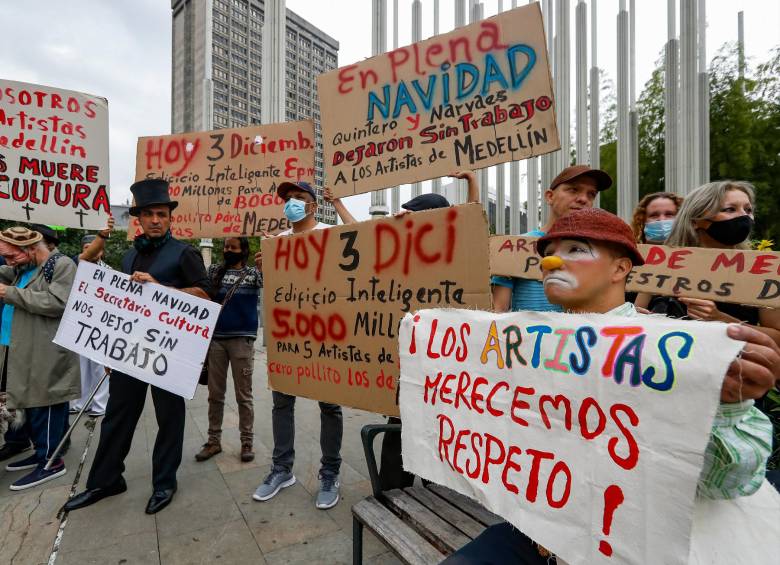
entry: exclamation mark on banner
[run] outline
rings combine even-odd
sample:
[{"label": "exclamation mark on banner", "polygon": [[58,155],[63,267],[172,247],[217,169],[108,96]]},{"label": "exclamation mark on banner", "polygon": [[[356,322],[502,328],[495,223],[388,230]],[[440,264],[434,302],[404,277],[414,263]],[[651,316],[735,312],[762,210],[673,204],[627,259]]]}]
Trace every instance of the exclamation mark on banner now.
[{"label": "exclamation mark on banner", "polygon": [[[603,526],[602,531],[606,537],[610,534],[611,527],[613,520],[614,513],[618,506],[624,502],[624,496],[621,488],[616,485],[609,485],[604,493],[604,503]],[[610,544],[605,540],[601,540],[599,544],[599,551],[608,557],[612,555],[613,550]]]}]

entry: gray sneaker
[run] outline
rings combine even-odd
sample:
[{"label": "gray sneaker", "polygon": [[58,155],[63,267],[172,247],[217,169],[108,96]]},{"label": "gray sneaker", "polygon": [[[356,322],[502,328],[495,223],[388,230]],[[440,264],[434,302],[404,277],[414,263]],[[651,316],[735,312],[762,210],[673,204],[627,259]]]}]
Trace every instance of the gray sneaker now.
[{"label": "gray sneaker", "polygon": [[296,478],[291,472],[282,470],[272,470],[268,475],[260,486],[256,490],[252,499],[259,501],[265,501],[274,497],[281,489],[289,487],[296,483]]},{"label": "gray sneaker", "polygon": [[340,484],[338,480],[338,475],[332,476],[322,476],[321,474],[320,479],[321,484],[316,501],[316,507],[319,509],[328,509],[334,507],[338,502],[340,497],[339,492]]}]

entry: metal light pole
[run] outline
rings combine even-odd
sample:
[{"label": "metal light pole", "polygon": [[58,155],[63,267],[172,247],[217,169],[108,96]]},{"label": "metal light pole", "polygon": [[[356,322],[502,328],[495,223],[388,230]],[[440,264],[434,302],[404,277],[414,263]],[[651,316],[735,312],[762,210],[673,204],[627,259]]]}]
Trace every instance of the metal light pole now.
[{"label": "metal light pole", "polygon": [[[372,55],[377,55],[385,52],[387,44],[386,39],[386,0],[372,0]],[[368,212],[373,216],[384,216],[388,214],[388,210],[386,198],[386,189],[382,189],[371,192],[371,205]]]},{"label": "metal light pole", "polygon": [[709,183],[710,175],[710,99],[709,78],[706,45],[706,30],[707,26],[706,13],[706,0],[699,0],[698,7],[698,63],[699,127],[699,173],[698,184]]},{"label": "metal light pole", "polygon": [[[420,0],[413,0],[411,5],[412,15],[411,23],[412,27],[411,31],[412,39],[412,44],[421,41],[422,27],[422,8]],[[411,184],[411,196],[414,197],[419,196],[422,192],[422,183],[418,181]]]},{"label": "metal light pole", "polygon": [[[434,0],[433,5],[433,30],[434,36],[439,35],[439,0]],[[432,192],[436,194],[441,194],[441,178],[438,177],[432,180]]]},{"label": "metal light pole", "polygon": [[[590,148],[589,155],[591,167],[597,169],[600,167],[600,117],[599,113],[600,95],[600,78],[598,65],[597,30],[598,32],[597,19],[597,0],[591,0],[591,56],[590,83]],[[598,194],[593,206],[599,206],[600,202],[600,197]]]},{"label": "metal light pole", "polygon": [[[398,0],[393,0],[393,48],[394,50],[398,48],[398,14],[399,16],[398,7]],[[394,215],[401,210],[400,205],[400,186],[395,186],[391,188],[391,210]]]},{"label": "metal light pole", "polygon": [[678,147],[680,134],[679,129],[679,42],[676,36],[676,0],[667,0],[667,41],[665,49],[665,188],[667,192],[680,193],[680,179],[679,164],[680,153]]},{"label": "metal light pole", "polygon": [[626,0],[620,0],[619,11],[617,18],[617,177],[617,211],[619,216],[625,220],[629,219],[632,212],[630,200],[630,191],[631,179],[630,174],[631,166],[629,116],[629,28],[628,13],[626,9]]},{"label": "metal light pole", "polygon": [[584,0],[578,0],[575,15],[576,53],[576,162],[586,164],[590,162],[588,151],[588,115],[587,111],[588,97],[587,40],[587,6]]}]

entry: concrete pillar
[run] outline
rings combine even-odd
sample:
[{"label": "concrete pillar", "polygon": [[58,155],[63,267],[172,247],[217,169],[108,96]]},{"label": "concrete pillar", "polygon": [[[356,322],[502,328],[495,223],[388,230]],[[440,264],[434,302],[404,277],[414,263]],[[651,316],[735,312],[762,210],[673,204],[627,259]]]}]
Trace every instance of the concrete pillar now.
[{"label": "concrete pillar", "polygon": [[264,12],[262,66],[261,105],[261,114],[263,123],[268,124],[286,121],[286,0],[267,0]]},{"label": "concrete pillar", "polygon": [[[549,185],[545,185],[539,186],[539,168],[540,160],[536,157],[526,160],[527,168],[527,230],[532,231],[537,229],[542,225],[540,222],[540,196]],[[546,209],[547,207],[542,198],[541,203],[542,210]]]},{"label": "concrete pillar", "polygon": [[[387,48],[386,33],[386,0],[372,0],[372,55],[377,55],[385,52]],[[373,216],[384,216],[388,214],[386,189],[382,189],[371,192],[371,205],[368,212]]]}]

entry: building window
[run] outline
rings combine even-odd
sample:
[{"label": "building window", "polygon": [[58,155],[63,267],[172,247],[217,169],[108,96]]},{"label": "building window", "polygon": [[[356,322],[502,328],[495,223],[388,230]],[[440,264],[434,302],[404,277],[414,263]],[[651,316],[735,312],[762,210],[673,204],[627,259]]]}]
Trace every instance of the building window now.
[{"label": "building window", "polygon": [[226,80],[228,79],[228,73],[225,71],[221,69],[215,67],[214,69],[213,67],[213,76],[216,78]]},{"label": "building window", "polygon": [[216,80],[213,80],[213,83],[216,90],[218,90],[227,91],[228,85],[220,81]]},{"label": "building window", "polygon": [[227,69],[228,67],[228,62],[224,59],[215,55],[212,58],[213,63],[219,65],[219,66]]},{"label": "building window", "polygon": [[245,44],[247,40],[246,36],[241,34],[236,31],[233,31],[230,35],[233,40]]},{"label": "building window", "polygon": [[231,92],[234,98],[236,97],[240,98],[244,100],[246,99],[247,95],[246,91],[240,90],[236,88],[233,88]]}]

